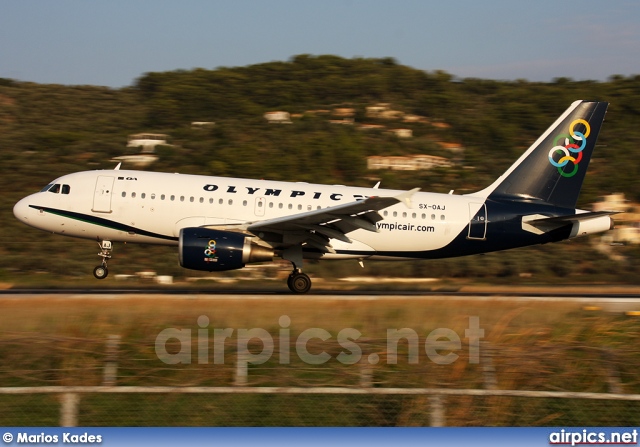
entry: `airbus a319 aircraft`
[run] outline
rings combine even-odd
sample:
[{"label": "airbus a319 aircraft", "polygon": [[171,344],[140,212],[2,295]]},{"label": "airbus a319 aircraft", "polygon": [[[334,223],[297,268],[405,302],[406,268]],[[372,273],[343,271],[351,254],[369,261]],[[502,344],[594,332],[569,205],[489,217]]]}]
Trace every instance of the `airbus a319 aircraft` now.
[{"label": "airbus a319 aircraft", "polygon": [[590,212],[574,208],[609,104],[605,102],[576,101],[547,129],[511,167],[490,186],[475,193],[460,195],[419,192],[419,188],[408,191],[355,187],[138,171],[117,169],[73,173],[56,179],[41,190],[20,200],[14,207],[14,215],[27,225],[56,234],[95,240],[99,243],[102,262],[94,270],[95,278],[105,279],[114,242],[177,245],[181,267],[212,272],[244,268],[245,264],[271,261],[276,257],[291,261],[293,269],[287,281],[291,292],[304,293],[310,290],[312,280],[302,271],[304,259],[434,259],[476,254],[559,241],[613,229],[612,212]]}]

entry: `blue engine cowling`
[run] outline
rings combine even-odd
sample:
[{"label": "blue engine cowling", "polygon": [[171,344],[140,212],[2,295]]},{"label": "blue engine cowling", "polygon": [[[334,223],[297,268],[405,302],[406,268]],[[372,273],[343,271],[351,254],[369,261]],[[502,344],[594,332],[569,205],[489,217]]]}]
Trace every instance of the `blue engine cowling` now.
[{"label": "blue engine cowling", "polygon": [[274,254],[272,249],[254,243],[245,235],[241,233],[214,230],[194,227],[181,229],[179,237],[179,251],[180,265],[185,268],[204,271],[223,271],[243,268],[247,263],[272,261]]}]

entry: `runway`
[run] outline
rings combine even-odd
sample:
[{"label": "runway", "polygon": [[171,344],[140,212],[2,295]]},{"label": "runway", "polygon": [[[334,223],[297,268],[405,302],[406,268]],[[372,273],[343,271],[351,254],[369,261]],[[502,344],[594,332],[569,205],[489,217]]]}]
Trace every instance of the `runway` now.
[{"label": "runway", "polygon": [[16,287],[0,288],[0,297],[4,295],[41,295],[45,294],[66,295],[80,294],[101,295],[109,294],[188,295],[235,295],[242,296],[255,295],[266,296],[281,295],[289,297],[321,297],[329,295],[340,297],[359,295],[388,297],[395,295],[407,297],[434,296],[452,296],[483,297],[496,296],[519,297],[555,297],[578,298],[582,297],[623,298],[640,298],[640,286],[632,285],[583,285],[579,284],[559,285],[548,284],[543,285],[436,285],[427,288],[423,287],[409,288],[398,282],[398,287],[388,285],[383,288],[367,284],[360,284],[354,287],[345,287],[343,283],[320,283],[308,293],[297,295],[288,291],[286,287],[279,287],[269,283],[259,284],[247,281],[244,285],[212,284],[201,286],[182,287],[178,285],[161,287],[151,285],[145,286],[113,287],[32,288]]},{"label": "runway", "polygon": [[459,290],[366,290],[320,290],[302,295],[298,295],[278,290],[228,289],[143,288],[111,289],[16,289],[0,290],[0,301],[39,299],[43,298],[81,300],[93,299],[106,300],[127,300],[133,298],[140,299],[161,300],[236,301],[295,301],[299,302],[346,301],[409,301],[413,302],[426,301],[478,302],[551,303],[573,303],[587,309],[627,313],[640,313],[640,289],[634,286],[594,287],[576,287],[559,288],[547,287],[466,287]]}]

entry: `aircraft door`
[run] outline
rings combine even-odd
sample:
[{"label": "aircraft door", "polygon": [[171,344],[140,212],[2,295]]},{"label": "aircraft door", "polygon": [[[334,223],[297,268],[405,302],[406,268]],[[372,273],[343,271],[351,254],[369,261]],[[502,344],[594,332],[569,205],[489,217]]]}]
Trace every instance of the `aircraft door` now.
[{"label": "aircraft door", "polygon": [[[483,202],[482,204],[476,203],[469,203],[469,212],[470,218],[469,229],[467,239],[486,240],[487,217],[486,210],[486,206]],[[479,210],[475,211],[479,205],[481,205]]]},{"label": "aircraft door", "polygon": [[259,217],[265,216],[266,201],[264,197],[258,197],[256,198],[255,207],[255,215]]},{"label": "aircraft door", "polygon": [[108,176],[99,176],[96,183],[96,187],[94,193],[94,197],[92,210],[93,212],[112,213],[111,206],[112,191],[114,182],[114,177]]}]

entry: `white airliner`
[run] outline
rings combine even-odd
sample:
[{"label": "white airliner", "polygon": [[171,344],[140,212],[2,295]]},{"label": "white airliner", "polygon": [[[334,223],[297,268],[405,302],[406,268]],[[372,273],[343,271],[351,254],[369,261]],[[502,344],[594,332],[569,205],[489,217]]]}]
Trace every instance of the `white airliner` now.
[{"label": "white airliner", "polygon": [[476,193],[462,195],[390,190],[367,188],[124,170],[110,170],[79,172],[60,177],[38,192],[19,201],[14,208],[14,215],[27,225],[56,234],[96,240],[101,248],[102,263],[93,270],[96,278],[105,279],[113,242],[177,245],[180,263],[185,268],[207,271],[222,271],[242,268],[249,263],[270,261],[277,256],[291,262],[294,267],[287,284],[293,292],[304,293],[311,288],[311,280],[302,270],[304,259],[435,259],[475,254],[558,241],[613,229],[612,212],[590,212],[574,209],[608,104],[603,102],[575,101],[505,173],[490,186]]}]

